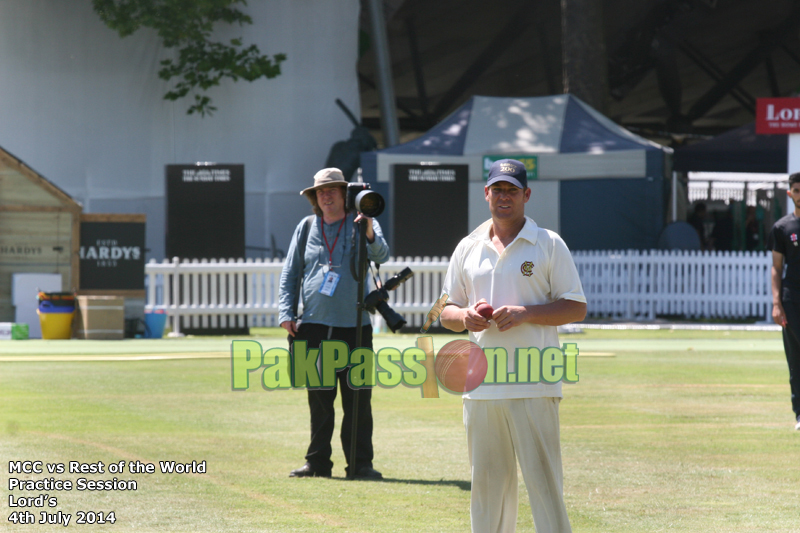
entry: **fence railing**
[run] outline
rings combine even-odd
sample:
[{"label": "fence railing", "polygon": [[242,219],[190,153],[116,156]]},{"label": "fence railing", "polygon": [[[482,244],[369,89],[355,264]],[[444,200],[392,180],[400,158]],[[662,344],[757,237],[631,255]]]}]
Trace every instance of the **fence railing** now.
[{"label": "fence railing", "polygon": [[772,263],[771,255],[766,252],[715,252],[661,251],[654,250],[649,252],[629,251],[596,251],[574,252],[573,257],[579,272],[588,304],[588,312],[591,316],[633,319],[653,319],[658,315],[681,315],[692,318],[736,318],[759,317],[770,318],[772,305],[770,275]]},{"label": "fence railing", "polygon": [[[658,315],[681,315],[689,317],[724,318],[769,317],[771,312],[771,295],[770,280],[771,256],[764,252],[738,252],[622,251],[572,252],[587,298],[589,316],[630,319],[653,319]],[[235,328],[259,326],[278,326],[279,279],[283,264],[280,260],[248,260],[233,261],[221,260],[148,262],[145,268],[147,288],[146,310],[163,309],[170,315],[172,330]],[[404,316],[410,326],[422,326],[429,310],[440,294],[448,264],[447,257],[392,258],[380,267],[380,278],[384,280],[409,266],[415,275],[390,293],[389,305]],[[372,323],[380,328],[384,321],[375,313]]]},{"label": "fence railing", "polygon": [[[278,326],[279,285],[283,262],[257,259],[230,261],[207,260],[148,262],[145,267],[147,293],[145,310],[164,309],[170,317],[172,330],[236,328],[262,326]],[[407,267],[412,269],[415,275],[389,294],[389,305],[404,316],[410,326],[422,326],[429,310],[439,296],[449,259],[445,257],[421,257],[409,258],[397,257],[381,265],[377,273],[383,281]],[[373,324],[379,327],[384,323],[377,312],[373,317]],[[355,313],[355,301],[351,312]]]}]

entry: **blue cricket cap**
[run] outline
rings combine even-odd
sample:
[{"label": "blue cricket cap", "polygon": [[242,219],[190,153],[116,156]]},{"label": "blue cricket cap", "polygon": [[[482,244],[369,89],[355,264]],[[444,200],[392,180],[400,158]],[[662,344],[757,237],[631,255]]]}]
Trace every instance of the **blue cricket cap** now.
[{"label": "blue cricket cap", "polygon": [[494,162],[490,169],[487,182],[487,187],[499,181],[506,181],[524,190],[527,188],[527,172],[523,163],[517,160],[509,159],[502,159]]}]

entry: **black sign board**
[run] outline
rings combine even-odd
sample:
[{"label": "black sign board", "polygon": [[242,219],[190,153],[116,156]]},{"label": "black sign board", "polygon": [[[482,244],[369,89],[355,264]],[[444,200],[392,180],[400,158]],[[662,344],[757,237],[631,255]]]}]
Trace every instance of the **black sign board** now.
[{"label": "black sign board", "polygon": [[178,257],[182,259],[217,259],[240,258],[245,257],[245,215],[244,164],[198,165],[166,165],[167,189],[167,230],[165,247],[167,258]]},{"label": "black sign board", "polygon": [[396,256],[449,256],[454,250],[459,241],[468,234],[468,182],[469,178],[468,165],[452,164],[409,165],[396,163],[393,167],[393,243],[391,249],[392,254]]},{"label": "black sign board", "polygon": [[[79,282],[81,290],[144,290],[145,246],[145,230],[144,215],[120,216],[124,218],[138,218],[143,221],[113,221],[114,215],[83,215],[80,226],[80,277]],[[97,220],[99,217],[113,220]]]}]

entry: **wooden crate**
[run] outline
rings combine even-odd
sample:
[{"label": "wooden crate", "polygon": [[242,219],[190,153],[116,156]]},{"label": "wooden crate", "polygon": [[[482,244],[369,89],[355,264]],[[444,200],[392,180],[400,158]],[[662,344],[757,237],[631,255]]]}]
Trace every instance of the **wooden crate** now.
[{"label": "wooden crate", "polygon": [[111,296],[79,296],[75,297],[77,302],[73,334],[75,338],[92,340],[119,340],[124,338],[124,298]]}]

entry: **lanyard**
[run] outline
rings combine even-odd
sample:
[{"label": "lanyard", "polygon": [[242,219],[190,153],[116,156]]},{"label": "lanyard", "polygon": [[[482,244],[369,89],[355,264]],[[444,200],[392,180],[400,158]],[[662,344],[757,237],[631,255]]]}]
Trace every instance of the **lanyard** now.
[{"label": "lanyard", "polygon": [[345,216],[342,220],[339,227],[337,231],[336,237],[332,246],[328,246],[328,241],[324,229],[323,221],[320,216],[320,227],[326,247],[328,251],[329,257],[329,267],[332,267],[332,254],[338,240],[340,232],[343,226],[344,222],[347,217]]}]

